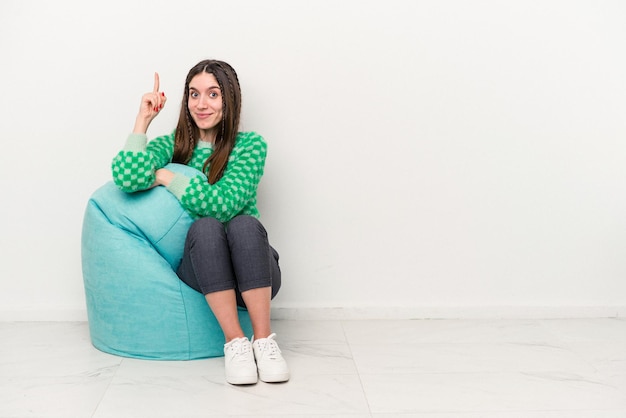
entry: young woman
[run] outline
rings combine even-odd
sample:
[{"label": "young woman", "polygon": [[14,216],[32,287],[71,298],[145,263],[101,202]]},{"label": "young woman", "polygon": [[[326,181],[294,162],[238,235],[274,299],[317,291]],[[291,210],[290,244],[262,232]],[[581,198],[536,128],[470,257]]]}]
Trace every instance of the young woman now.
[{"label": "young woman", "polygon": [[[143,95],[133,131],[128,137],[125,147],[112,161],[113,180],[123,191],[130,192],[163,186],[179,199],[182,206],[196,220],[188,232],[182,261],[177,273],[181,280],[204,295],[224,332],[226,343],[224,348],[226,379],[230,384],[254,384],[258,378],[267,382],[281,382],[289,379],[289,370],[271,331],[270,320],[270,302],[280,288],[281,278],[277,253],[269,244],[266,231],[260,222],[256,202],[257,187],[263,174],[267,147],[263,138],[255,132],[238,132],[241,107],[241,90],[235,70],[224,61],[206,60],[194,66],[187,74],[178,124],[174,133],[147,141],[146,132],[150,124],[163,108],[167,99],[164,93],[159,91],[159,76],[155,73],[154,90]],[[191,178],[162,168],[170,162],[186,164],[207,173],[208,179],[199,175]],[[251,320],[254,334],[253,343],[244,335],[238,319],[237,305],[247,307]]]}]

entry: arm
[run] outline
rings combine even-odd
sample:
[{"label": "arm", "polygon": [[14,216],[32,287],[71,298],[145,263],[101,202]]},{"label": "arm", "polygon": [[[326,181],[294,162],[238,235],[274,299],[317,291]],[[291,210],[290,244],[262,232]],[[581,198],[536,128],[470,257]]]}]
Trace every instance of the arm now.
[{"label": "arm", "polygon": [[147,189],[152,186],[155,180],[155,171],[169,162],[173,154],[173,148],[174,140],[173,136],[160,137],[147,144],[146,132],[151,122],[163,108],[166,101],[165,93],[159,91],[159,76],[155,72],[153,91],[142,96],[140,107],[132,134],[128,137],[125,147],[113,160],[112,165],[113,179],[116,185],[123,191],[130,192]]},{"label": "arm", "polygon": [[[205,178],[201,176],[189,178],[179,174],[172,174],[169,183],[166,187],[180,200],[183,207],[194,217],[213,217],[223,222],[227,222],[251,204],[255,209],[257,187],[263,174],[267,149],[266,141],[256,133],[245,133],[239,138],[232,152],[226,169],[222,178],[213,185],[209,184]],[[168,173],[163,173],[164,177],[168,177]]]},{"label": "arm", "polygon": [[138,134],[134,133],[129,135],[124,149],[115,156],[112,162],[113,181],[120,189],[126,192],[133,192],[150,188],[154,185],[156,177],[156,171],[170,162],[173,154],[174,144],[174,134],[158,137],[147,143],[147,138],[145,134]]}]

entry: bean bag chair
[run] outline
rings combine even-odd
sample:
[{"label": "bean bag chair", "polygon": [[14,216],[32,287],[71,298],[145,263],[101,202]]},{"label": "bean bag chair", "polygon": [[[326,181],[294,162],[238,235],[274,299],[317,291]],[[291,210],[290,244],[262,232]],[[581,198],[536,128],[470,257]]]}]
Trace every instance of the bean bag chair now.
[{"label": "bean bag chair", "polygon": [[[105,352],[126,357],[161,360],[185,360],[223,356],[224,336],[203,295],[189,287],[178,278],[175,272],[181,260],[186,234],[193,221],[173,195],[162,187],[134,193],[121,192],[111,181],[95,191],[88,202],[83,221],[81,249],[83,277],[91,341],[96,348]],[[244,332],[251,338],[252,328],[247,310],[239,308],[239,316]],[[190,176],[201,174],[197,170],[181,164],[170,164],[166,168]]]}]

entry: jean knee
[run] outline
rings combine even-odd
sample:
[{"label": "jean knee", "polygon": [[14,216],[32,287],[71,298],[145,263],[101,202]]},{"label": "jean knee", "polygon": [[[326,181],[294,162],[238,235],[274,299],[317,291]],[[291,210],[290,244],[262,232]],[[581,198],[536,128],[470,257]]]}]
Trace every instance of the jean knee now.
[{"label": "jean knee", "polygon": [[187,234],[187,240],[193,240],[198,237],[207,236],[216,236],[224,233],[224,227],[222,223],[216,219],[209,217],[205,217],[197,220],[191,225]]},{"label": "jean knee", "polygon": [[258,234],[267,239],[267,233],[264,227],[260,221],[256,218],[252,216],[246,215],[240,215],[232,219],[228,224],[227,230],[229,235],[233,236],[237,236],[242,235],[247,236],[252,233],[253,234]]}]

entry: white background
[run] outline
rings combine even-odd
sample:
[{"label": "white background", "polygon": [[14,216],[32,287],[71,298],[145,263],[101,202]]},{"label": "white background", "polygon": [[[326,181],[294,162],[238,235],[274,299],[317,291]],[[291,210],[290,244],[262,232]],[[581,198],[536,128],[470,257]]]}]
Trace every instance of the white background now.
[{"label": "white background", "polygon": [[239,73],[244,95],[242,130],[256,130],[269,141],[269,155],[259,195],[262,218],[281,257],[284,287],[272,306],[285,315],[403,316],[540,315],[623,315],[626,311],[626,2],[553,0],[493,1],[322,0],[313,2],[283,1],[161,1],[3,0],[0,4],[0,187],[2,194],[0,225],[0,319],[86,319],[79,252],[82,218],[89,195],[110,179],[110,162],[132,128],[141,95],[151,89],[155,70],[170,101],[149,130],[150,137],[169,132],[176,123],[186,71],[203,58],[217,58],[230,62]]}]

